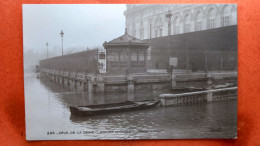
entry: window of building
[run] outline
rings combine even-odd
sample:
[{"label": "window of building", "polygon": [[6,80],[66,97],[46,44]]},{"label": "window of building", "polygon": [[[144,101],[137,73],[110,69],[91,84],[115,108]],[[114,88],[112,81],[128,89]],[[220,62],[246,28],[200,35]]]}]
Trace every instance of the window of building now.
[{"label": "window of building", "polygon": [[155,27],[155,37],[161,37],[162,36],[162,32],[163,28],[162,30],[163,24],[162,19],[159,17],[158,17],[155,22],[154,29]]},{"label": "window of building", "polygon": [[155,37],[158,37],[158,30],[156,28],[155,33]]},{"label": "window of building", "polygon": [[222,19],[222,26],[229,26],[229,16],[223,16]]},{"label": "window of building", "polygon": [[162,37],[163,30],[164,29],[160,28],[160,37]]},{"label": "window of building", "polygon": [[179,26],[175,26],[174,29],[174,34],[179,34]]},{"label": "window of building", "polygon": [[225,6],[223,9],[222,14],[222,26],[229,26],[230,24],[230,20],[231,8],[229,6]]},{"label": "window of building", "polygon": [[184,31],[185,33],[190,32],[190,24],[185,24],[184,29]]},{"label": "window of building", "polygon": [[111,55],[113,56],[111,61],[118,62],[119,60],[119,56],[118,52],[112,52]]},{"label": "window of building", "polygon": [[208,22],[208,29],[214,29],[215,27],[215,19],[211,18],[213,19],[209,19]]},{"label": "window of building", "polygon": [[195,30],[197,31],[201,31],[202,29],[202,25],[203,13],[200,11],[199,10],[196,14],[195,21]]},{"label": "window of building", "polygon": [[186,14],[184,18],[185,18],[184,21],[184,31],[183,29],[184,33],[186,33],[191,31],[191,24],[190,26],[191,16],[188,14]]},{"label": "window of building", "polygon": [[215,27],[215,25],[216,21],[215,23],[216,17],[216,10],[212,8],[209,10],[208,20],[207,27],[209,29],[214,29]]},{"label": "window of building", "polygon": [[179,28],[180,30],[180,20],[179,16],[175,16],[177,17],[174,17],[173,22],[173,34],[179,34],[180,33]]},{"label": "window of building", "polygon": [[107,55],[107,60],[113,69],[114,68],[118,68],[119,59],[119,55],[118,52],[112,52],[108,54]]},{"label": "window of building", "polygon": [[108,53],[107,56],[107,61],[114,61],[114,55],[113,57],[112,53]]},{"label": "window of building", "polygon": [[125,51],[120,51],[120,61],[123,62],[127,62],[128,60],[128,56],[126,51],[124,50]]},{"label": "window of building", "polygon": [[196,23],[196,31],[201,31],[202,29],[202,22],[200,21]]},{"label": "window of building", "polygon": [[131,61],[137,61],[137,51],[132,50],[131,53]]},{"label": "window of building", "polygon": [[142,62],[144,61],[144,51],[138,51],[138,60]]},{"label": "window of building", "polygon": [[128,56],[128,55],[126,50],[121,50],[120,53],[120,58],[119,56],[120,61],[119,65],[120,63],[120,68],[127,68]]}]

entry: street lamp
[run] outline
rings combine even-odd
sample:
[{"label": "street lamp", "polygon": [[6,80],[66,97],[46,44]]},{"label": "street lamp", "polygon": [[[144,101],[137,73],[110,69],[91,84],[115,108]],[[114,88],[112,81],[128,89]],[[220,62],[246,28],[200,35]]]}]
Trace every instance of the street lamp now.
[{"label": "street lamp", "polygon": [[62,29],[60,33],[61,36],[62,42],[62,57],[63,55],[63,37],[64,33]]},{"label": "street lamp", "polygon": [[[168,50],[170,50],[171,54],[169,58],[170,70],[171,76],[170,74],[171,78],[171,83],[173,79],[173,74],[172,69],[173,71],[173,64],[172,66],[170,60],[173,54],[172,53],[172,49],[170,49],[170,42],[171,28],[171,19],[172,15],[169,9],[167,14],[165,14],[165,16],[168,21]],[[171,84],[171,88],[173,88],[172,82]]]},{"label": "street lamp", "polygon": [[47,59],[48,57],[48,42],[46,42],[47,52]]},{"label": "street lamp", "polygon": [[168,20],[168,36],[172,35],[171,34],[171,19],[172,15],[169,9],[168,12],[165,16]]},{"label": "street lamp", "polygon": [[[165,16],[168,21],[168,50],[170,50],[170,42],[171,28],[171,19],[172,15],[169,9],[168,12]],[[172,55],[172,49],[171,51],[171,57]]]}]

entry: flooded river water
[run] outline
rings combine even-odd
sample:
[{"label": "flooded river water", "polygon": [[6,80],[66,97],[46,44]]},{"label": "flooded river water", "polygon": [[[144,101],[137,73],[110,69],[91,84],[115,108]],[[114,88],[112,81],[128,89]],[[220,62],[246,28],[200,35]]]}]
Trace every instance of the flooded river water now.
[{"label": "flooded river water", "polygon": [[157,98],[159,93],[155,91],[147,92],[142,92],[133,94],[119,93],[93,94],[86,92],[76,92],[65,89],[45,79],[37,78],[34,73],[27,71],[25,75],[26,128],[27,139],[33,140],[58,139],[165,139],[216,138],[232,138],[236,137],[237,123],[237,100],[227,100],[209,103],[180,106],[157,107],[150,109],[107,114],[90,117],[78,117],[70,115],[69,105],[85,105],[109,103],[119,102],[129,100],[135,100],[152,99]]}]

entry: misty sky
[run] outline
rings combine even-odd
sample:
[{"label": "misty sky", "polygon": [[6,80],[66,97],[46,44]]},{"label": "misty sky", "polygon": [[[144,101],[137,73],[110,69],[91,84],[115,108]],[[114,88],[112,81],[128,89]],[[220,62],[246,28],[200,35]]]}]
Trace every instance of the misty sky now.
[{"label": "misty sky", "polygon": [[100,46],[105,42],[103,41],[109,41],[124,34],[125,22],[125,18],[123,14],[126,8],[126,5],[96,5],[92,4],[82,5],[68,4],[60,5],[56,4],[50,5],[43,4],[41,5],[23,5],[23,24],[24,48],[25,50],[32,49],[37,52],[42,52],[46,46],[46,42],[50,43],[49,44],[49,49],[56,49],[61,48],[61,40],[60,31],[63,30],[64,32],[64,52],[70,48],[77,47],[82,48]]}]

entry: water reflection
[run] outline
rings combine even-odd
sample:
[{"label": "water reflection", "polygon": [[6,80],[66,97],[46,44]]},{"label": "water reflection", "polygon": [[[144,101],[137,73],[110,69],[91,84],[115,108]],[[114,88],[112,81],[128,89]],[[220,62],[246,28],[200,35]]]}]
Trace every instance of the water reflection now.
[{"label": "water reflection", "polygon": [[[174,139],[185,138],[232,138],[236,136],[236,112],[237,104],[236,100],[223,101],[205,104],[201,104],[182,106],[157,107],[155,108],[137,111],[130,111],[119,113],[114,113],[103,115],[99,115],[91,117],[83,117],[71,116],[69,109],[69,105],[87,105],[120,102],[128,100],[133,101],[157,98],[160,92],[139,92],[135,93],[115,92],[107,92],[104,94],[94,94],[86,92],[75,92],[59,86],[49,80],[36,78],[33,74],[26,74],[25,79],[26,105],[26,125],[27,135],[35,139],[101,139],[153,139],[151,138],[161,139],[176,138]],[[94,132],[77,135],[57,135],[53,136],[45,135],[49,131],[65,131],[63,130],[72,131],[72,130]],[[112,133],[105,133],[106,129],[114,132]],[[221,129],[220,133],[211,129],[220,129]]]},{"label": "water reflection", "polygon": [[43,77],[40,81],[46,88],[55,94],[62,95],[60,100],[61,100],[67,105],[77,106],[86,105],[93,105],[99,104],[112,103],[128,101],[133,101],[146,100],[158,98],[159,92],[144,91],[140,92],[122,92],[108,91],[104,93],[100,93],[82,92],[77,92],[73,90],[69,90],[64,87],[61,87],[55,83],[48,80],[44,78]]}]

